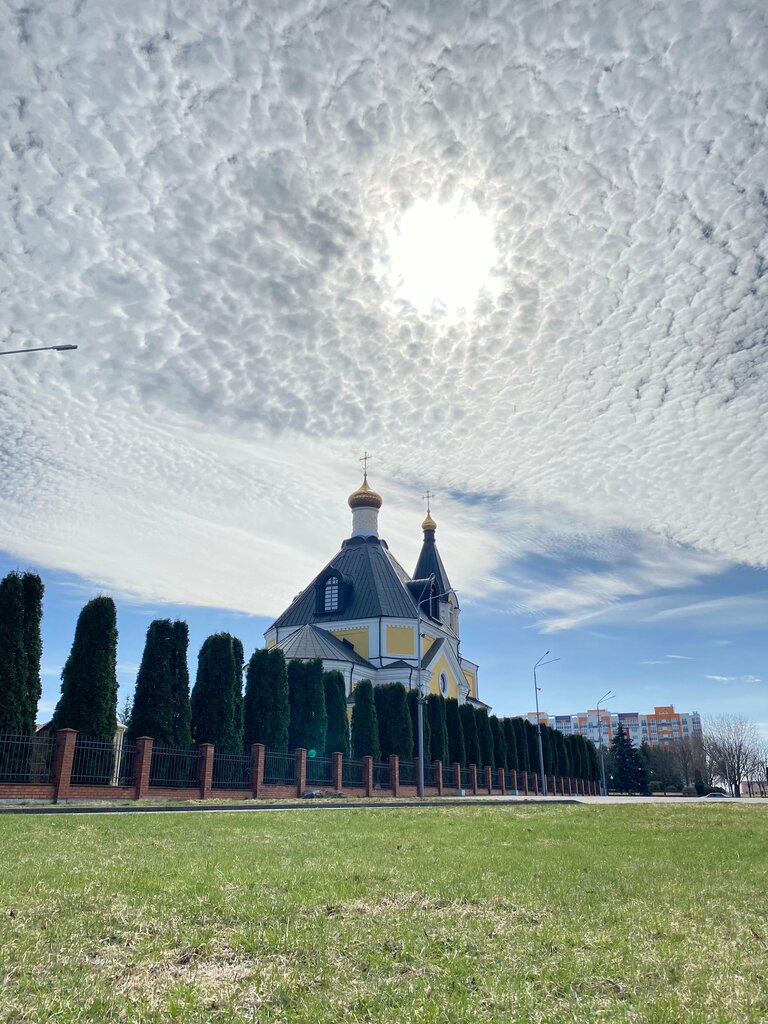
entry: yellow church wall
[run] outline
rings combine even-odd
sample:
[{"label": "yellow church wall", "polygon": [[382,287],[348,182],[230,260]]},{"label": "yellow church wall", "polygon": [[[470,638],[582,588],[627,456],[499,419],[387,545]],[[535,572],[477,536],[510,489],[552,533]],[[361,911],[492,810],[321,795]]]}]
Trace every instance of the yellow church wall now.
[{"label": "yellow church wall", "polygon": [[435,638],[428,635],[422,635],[422,648],[421,646],[422,653],[422,658],[426,655],[435,642]]},{"label": "yellow church wall", "polygon": [[407,655],[414,656],[414,628],[407,626],[396,626],[388,625],[386,628],[386,650],[388,654]]},{"label": "yellow church wall", "polygon": [[341,640],[346,640],[351,643],[356,653],[366,659],[369,657],[369,639],[368,626],[362,627],[354,627],[342,630],[330,630],[332,635]]},{"label": "yellow church wall", "polygon": [[273,637],[266,641],[266,647],[268,650],[273,648],[275,646],[276,642],[275,638]]},{"label": "yellow church wall", "polygon": [[464,669],[463,673],[469,687],[469,695],[473,697],[477,697],[476,684],[476,678],[475,674],[468,670]]},{"label": "yellow church wall", "polygon": [[430,692],[440,694],[440,677],[441,673],[445,673],[448,683],[448,691],[445,696],[454,698],[458,697],[457,682],[453,673],[451,670],[445,657],[440,657],[433,669],[433,673],[430,685]]}]

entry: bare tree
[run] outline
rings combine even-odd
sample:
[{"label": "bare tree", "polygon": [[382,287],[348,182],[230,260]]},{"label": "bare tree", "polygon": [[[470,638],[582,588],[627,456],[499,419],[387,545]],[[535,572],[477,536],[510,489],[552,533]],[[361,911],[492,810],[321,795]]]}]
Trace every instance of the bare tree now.
[{"label": "bare tree", "polygon": [[763,744],[755,723],[736,715],[720,715],[708,721],[703,739],[704,747],[712,775],[727,785],[733,796],[741,796],[741,783],[755,777],[764,770],[761,757]]}]

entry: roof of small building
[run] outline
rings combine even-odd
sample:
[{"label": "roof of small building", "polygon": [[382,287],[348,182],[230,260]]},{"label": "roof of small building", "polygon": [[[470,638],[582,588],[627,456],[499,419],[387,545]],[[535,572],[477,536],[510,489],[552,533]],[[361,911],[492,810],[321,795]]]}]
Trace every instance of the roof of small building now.
[{"label": "roof of small building", "polygon": [[277,643],[285,657],[305,660],[317,658],[325,660],[345,661],[375,671],[374,666],[356,652],[352,647],[325,630],[310,624],[302,626]]}]

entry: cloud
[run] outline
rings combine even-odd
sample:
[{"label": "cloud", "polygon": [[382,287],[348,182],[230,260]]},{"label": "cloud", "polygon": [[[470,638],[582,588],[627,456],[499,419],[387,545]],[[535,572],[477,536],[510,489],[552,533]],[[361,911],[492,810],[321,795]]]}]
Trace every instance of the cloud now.
[{"label": "cloud", "polygon": [[751,674],[735,676],[730,676],[716,675],[706,675],[705,678],[716,682],[727,683],[731,683],[735,682],[747,684],[755,684],[761,682],[761,678]]},{"label": "cloud", "polygon": [[[554,20],[536,3],[501,4],[485,19],[458,2],[420,11],[355,2],[318,8],[190,2],[85,5],[74,1],[18,9],[0,40],[7,103],[2,104],[0,255],[12,286],[4,295],[0,347],[76,341],[79,352],[0,359],[0,545],[19,557],[83,575],[140,600],[168,600],[268,613],[278,611],[349,531],[343,498],[357,483],[354,459],[364,443],[379,456],[375,480],[387,500],[381,523],[413,553],[424,486],[442,495],[441,537],[462,541],[456,561],[469,597],[489,592],[539,614],[546,630],[607,619],[618,601],[652,617],[642,599],[658,582],[700,578],[731,562],[768,564],[765,347],[766,257],[764,29],[760,9],[747,3],[688,6],[612,1],[564,8]],[[492,224],[498,258],[490,286],[462,320],[418,311],[396,293],[388,242],[404,213],[419,201],[471,201]],[[661,537],[654,565],[647,551],[626,565],[601,564],[541,594],[532,575],[517,588],[507,571],[524,553],[555,553],[558,528],[570,539]],[[452,493],[499,495],[499,505],[485,521]]]},{"label": "cloud", "polygon": [[666,654],[664,657],[668,659],[687,660],[695,660],[689,656],[685,656],[673,654]]}]

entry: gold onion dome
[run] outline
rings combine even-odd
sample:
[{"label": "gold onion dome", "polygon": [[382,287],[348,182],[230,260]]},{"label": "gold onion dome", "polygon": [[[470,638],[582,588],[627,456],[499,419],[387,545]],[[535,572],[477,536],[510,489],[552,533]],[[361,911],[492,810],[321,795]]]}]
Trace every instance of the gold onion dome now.
[{"label": "gold onion dome", "polygon": [[437,525],[432,517],[430,512],[428,511],[425,519],[422,524],[422,530],[436,530]]},{"label": "gold onion dome", "polygon": [[348,503],[351,509],[366,507],[370,507],[380,509],[383,503],[382,497],[368,485],[367,474],[365,474],[363,484],[349,496]]}]

